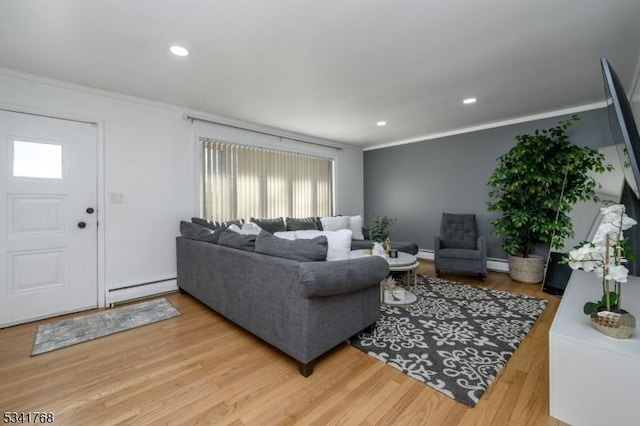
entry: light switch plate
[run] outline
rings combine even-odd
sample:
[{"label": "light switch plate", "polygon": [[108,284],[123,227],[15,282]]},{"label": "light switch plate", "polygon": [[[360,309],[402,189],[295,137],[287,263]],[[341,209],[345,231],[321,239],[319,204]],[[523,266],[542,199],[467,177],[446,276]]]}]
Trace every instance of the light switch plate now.
[{"label": "light switch plate", "polygon": [[123,204],[124,202],[124,193],[119,193],[111,192],[109,196],[109,202],[113,204]]}]

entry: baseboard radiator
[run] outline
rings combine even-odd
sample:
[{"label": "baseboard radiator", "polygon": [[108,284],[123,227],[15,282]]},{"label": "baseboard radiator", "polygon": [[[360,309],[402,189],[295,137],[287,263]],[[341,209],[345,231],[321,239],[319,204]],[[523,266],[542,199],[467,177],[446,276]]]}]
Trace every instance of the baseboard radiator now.
[{"label": "baseboard radiator", "polygon": [[[500,272],[509,272],[508,261],[504,259],[489,258],[487,261],[487,269],[490,270]],[[434,252],[431,250],[426,250],[420,249],[416,257],[427,260],[434,261]]]},{"label": "baseboard radiator", "polygon": [[175,291],[178,289],[176,277],[172,277],[143,283],[124,285],[117,288],[112,288],[107,290],[106,305],[111,307],[115,304],[119,303],[152,296]]}]

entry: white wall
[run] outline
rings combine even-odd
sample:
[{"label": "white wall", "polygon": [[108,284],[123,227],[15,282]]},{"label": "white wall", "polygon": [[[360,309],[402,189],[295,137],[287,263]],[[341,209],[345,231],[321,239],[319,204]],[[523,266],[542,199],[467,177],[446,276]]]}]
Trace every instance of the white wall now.
[{"label": "white wall", "polygon": [[[103,161],[104,177],[100,190],[104,197],[101,214],[104,219],[100,225],[104,233],[103,244],[99,249],[103,258],[103,276],[99,278],[106,290],[150,282],[175,278],[176,274],[174,237],[178,234],[179,221],[197,214],[195,159],[195,131],[190,122],[184,119],[184,113],[194,113],[177,107],[91,89],[0,69],[0,106],[75,119],[86,119],[99,122],[102,130],[101,145],[104,149]],[[336,153],[336,211],[347,213],[362,213],[363,207],[362,150],[346,148]],[[112,194],[124,194],[123,204],[110,202]],[[235,130],[234,137],[240,134],[250,139],[252,134]],[[223,126],[209,135],[226,132]]]}]

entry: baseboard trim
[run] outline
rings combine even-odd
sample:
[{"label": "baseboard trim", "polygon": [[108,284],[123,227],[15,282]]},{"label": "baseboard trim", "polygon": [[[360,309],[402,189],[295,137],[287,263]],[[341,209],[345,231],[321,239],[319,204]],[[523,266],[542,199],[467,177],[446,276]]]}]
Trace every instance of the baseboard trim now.
[{"label": "baseboard trim", "polygon": [[[508,261],[504,259],[498,259],[492,258],[487,260],[487,269],[492,271],[503,272],[508,272],[509,270],[508,265]],[[430,250],[426,250],[420,249],[416,256],[421,259],[429,260],[434,261],[434,252]]]},{"label": "baseboard trim", "polygon": [[487,262],[487,267],[489,270],[508,273],[509,271],[508,262],[507,260],[499,259],[488,259]]},{"label": "baseboard trim", "polygon": [[420,258],[421,259],[429,260],[433,261],[434,259],[434,255],[433,251],[429,251],[420,249],[416,255],[416,257]]},{"label": "baseboard trim", "polygon": [[153,296],[178,290],[177,282],[177,278],[172,278],[170,279],[162,280],[139,284],[113,289],[108,290],[106,301],[107,306],[112,306],[117,303]]}]

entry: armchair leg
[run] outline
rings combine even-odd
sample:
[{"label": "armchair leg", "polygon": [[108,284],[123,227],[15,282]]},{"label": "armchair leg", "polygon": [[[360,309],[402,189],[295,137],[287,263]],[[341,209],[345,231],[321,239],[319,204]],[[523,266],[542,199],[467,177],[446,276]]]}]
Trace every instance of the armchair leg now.
[{"label": "armchair leg", "polygon": [[300,362],[298,363],[299,369],[300,374],[305,378],[310,376],[313,372],[314,362],[312,361],[308,363],[304,363]]},{"label": "armchair leg", "polygon": [[436,270],[436,277],[440,278],[441,276],[440,270]]},{"label": "armchair leg", "polygon": [[480,274],[480,280],[484,282],[486,277],[486,274]]}]

